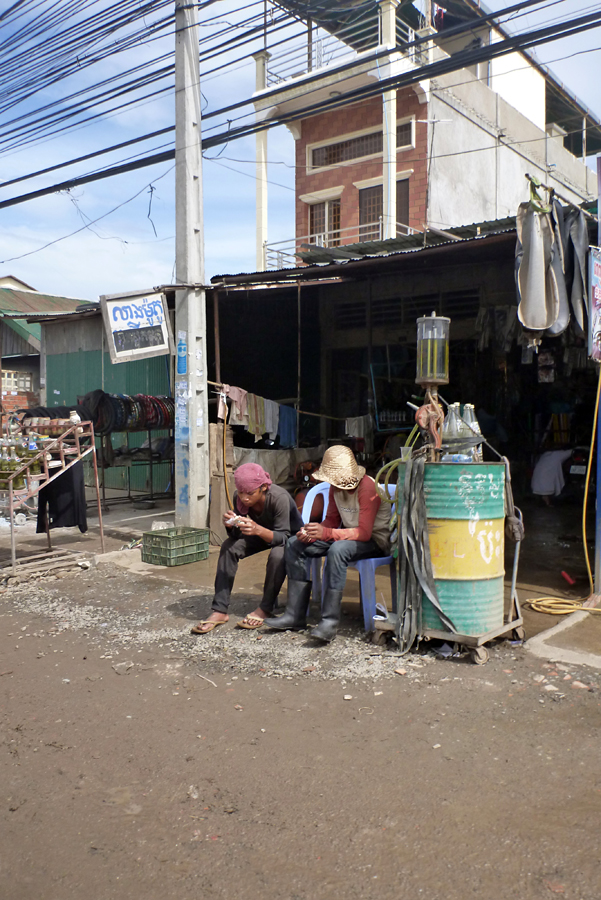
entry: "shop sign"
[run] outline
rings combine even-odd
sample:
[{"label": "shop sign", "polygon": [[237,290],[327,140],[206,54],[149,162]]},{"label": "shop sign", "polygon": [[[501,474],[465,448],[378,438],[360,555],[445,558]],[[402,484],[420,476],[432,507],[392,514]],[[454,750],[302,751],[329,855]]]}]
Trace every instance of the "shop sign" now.
[{"label": "shop sign", "polygon": [[601,362],[601,248],[591,247],[589,257],[589,291],[590,303],[589,326],[589,356],[595,360]]},{"label": "shop sign", "polygon": [[112,363],[116,363],[169,354],[173,354],[174,348],[165,295],[161,293],[136,293],[125,295],[101,295],[100,300],[104,324]]}]

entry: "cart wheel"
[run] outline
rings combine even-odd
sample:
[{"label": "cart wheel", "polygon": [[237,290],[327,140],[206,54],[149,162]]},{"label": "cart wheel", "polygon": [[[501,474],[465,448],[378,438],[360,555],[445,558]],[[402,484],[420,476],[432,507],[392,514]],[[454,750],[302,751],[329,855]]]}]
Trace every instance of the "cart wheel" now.
[{"label": "cart wheel", "polygon": [[487,649],[483,646],[479,646],[470,650],[470,656],[473,663],[477,665],[483,665],[487,662],[489,658],[489,654]]},{"label": "cart wheel", "polygon": [[383,647],[387,645],[386,631],[377,630],[372,633],[372,643],[378,646]]},{"label": "cart wheel", "polygon": [[525,638],[525,631],[523,627],[519,626],[513,630],[513,639],[516,640],[523,641]]}]

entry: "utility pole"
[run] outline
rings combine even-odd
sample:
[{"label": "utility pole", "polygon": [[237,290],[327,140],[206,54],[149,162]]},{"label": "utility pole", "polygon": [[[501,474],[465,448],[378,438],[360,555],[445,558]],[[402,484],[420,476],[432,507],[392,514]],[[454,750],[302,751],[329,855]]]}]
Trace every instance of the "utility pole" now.
[{"label": "utility pole", "polygon": [[[386,240],[396,237],[397,221],[396,195],[397,153],[397,90],[395,88],[382,94],[383,108],[383,199],[382,203],[383,223],[383,232],[380,239]],[[396,44],[396,10],[400,0],[379,0],[380,14],[380,46],[389,50],[391,63]],[[387,78],[393,72],[390,63],[382,67]]]},{"label": "utility pole", "polygon": [[175,524],[206,528],[208,519],[209,485],[209,461],[206,332],[206,300],[204,288],[204,242],[202,186],[201,104],[197,5],[186,0],[175,0],[175,108],[176,130],[175,138],[176,242],[176,283],[184,286],[176,294],[175,329],[176,356],[174,394],[176,406],[175,423]]}]

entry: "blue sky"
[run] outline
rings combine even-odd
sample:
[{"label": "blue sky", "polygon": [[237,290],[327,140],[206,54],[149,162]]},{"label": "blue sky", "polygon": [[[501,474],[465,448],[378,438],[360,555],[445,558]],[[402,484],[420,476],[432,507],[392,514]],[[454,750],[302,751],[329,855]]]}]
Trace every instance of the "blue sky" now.
[{"label": "blue sky", "polygon": [[[39,290],[94,300],[102,293],[113,293],[172,282],[174,263],[174,183],[172,163],[165,163],[0,210],[0,275],[14,275]],[[254,137],[208,151],[203,170],[205,221],[206,276],[255,270],[255,212]],[[172,93],[105,117],[92,124],[2,155],[2,181],[171,125],[174,120]],[[601,32],[597,30],[536,49],[537,58],[549,65],[560,80],[601,118],[601,52],[586,52],[601,46]],[[270,243],[294,236],[294,139],[284,127],[269,131],[270,182],[269,229]],[[254,63],[249,54],[259,46],[246,48],[249,61],[210,76],[201,84],[207,112],[250,95],[254,87]],[[2,199],[88,172],[100,165],[116,164],[131,154],[128,150],[0,190]],[[581,14],[601,8],[584,0],[564,0],[558,4],[547,3],[544,14],[532,11],[515,25],[522,31],[560,15]],[[118,71],[123,62],[118,56],[81,75],[81,79],[97,80]],[[34,100],[37,104],[55,99],[80,82],[74,80],[51,87]],[[211,16],[219,15],[223,21],[235,21],[232,15],[239,3],[221,0],[210,8]],[[132,148],[131,153],[152,151],[169,141],[169,136]],[[128,64],[143,59],[149,48],[139,47],[127,57]],[[151,49],[170,52],[171,36]],[[504,8],[506,2],[488,2],[492,9]]]}]

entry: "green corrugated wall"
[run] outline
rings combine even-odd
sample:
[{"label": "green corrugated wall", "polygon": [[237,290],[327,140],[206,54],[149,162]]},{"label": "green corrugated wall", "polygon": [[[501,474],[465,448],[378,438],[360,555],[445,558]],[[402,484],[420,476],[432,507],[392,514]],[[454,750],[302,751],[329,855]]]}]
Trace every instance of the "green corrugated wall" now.
[{"label": "green corrugated wall", "polygon": [[[49,355],[46,360],[47,407],[75,404],[80,397],[91,391],[102,387],[106,392],[129,395],[139,393],[157,396],[169,395],[168,355],[112,365],[109,353],[104,353],[104,384],[101,350]],[[144,464],[130,467],[132,491],[143,492],[149,489],[149,467]],[[106,470],[106,487],[127,490],[127,467],[116,467]],[[154,491],[158,493],[166,490],[170,479],[170,465],[166,463],[153,466],[153,477]],[[140,446],[147,438],[147,432],[129,434],[129,447]],[[126,434],[115,433],[112,437],[115,449],[126,443]],[[157,431],[152,433],[153,438],[167,435],[167,431]]]}]

